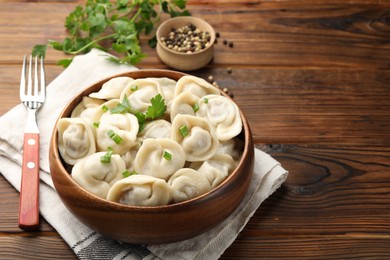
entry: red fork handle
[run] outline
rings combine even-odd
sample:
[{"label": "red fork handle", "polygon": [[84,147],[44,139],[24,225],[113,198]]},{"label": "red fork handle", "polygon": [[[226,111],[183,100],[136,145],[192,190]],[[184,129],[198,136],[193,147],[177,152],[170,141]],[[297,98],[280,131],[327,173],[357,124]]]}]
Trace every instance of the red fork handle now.
[{"label": "red fork handle", "polygon": [[39,133],[25,133],[24,136],[23,155],[22,174],[20,193],[19,216],[19,228],[26,230],[34,230],[39,228]]}]

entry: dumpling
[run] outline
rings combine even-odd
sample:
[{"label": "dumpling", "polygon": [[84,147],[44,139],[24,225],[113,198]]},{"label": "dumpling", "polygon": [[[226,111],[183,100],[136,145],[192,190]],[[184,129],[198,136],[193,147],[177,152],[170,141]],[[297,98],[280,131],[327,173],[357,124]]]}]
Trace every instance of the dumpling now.
[{"label": "dumpling", "polygon": [[178,95],[178,96],[174,98],[171,104],[170,113],[170,115],[171,123],[177,114],[183,114],[195,116],[195,110],[197,110],[198,109],[194,106],[197,105],[197,101],[199,100],[199,97],[189,92],[183,92]]},{"label": "dumpling", "polygon": [[179,169],[183,167],[185,163],[185,154],[183,149],[178,143],[171,139],[166,138],[150,139],[152,138],[144,140],[135,158],[134,164],[136,173],[139,173],[156,177],[158,178],[167,179],[175,172]]},{"label": "dumpling", "polygon": [[216,187],[225,180],[228,175],[234,170],[236,166],[235,162],[231,156],[226,154],[216,154],[210,159],[203,162],[196,162],[192,163],[189,167],[194,169],[200,174],[204,175],[208,180],[212,188]]},{"label": "dumpling", "polygon": [[242,130],[242,122],[239,110],[236,104],[231,100],[224,96],[220,95],[207,95],[198,100],[199,109],[196,113],[196,115],[206,119],[215,127],[215,133],[217,137],[220,141],[225,141],[231,139],[239,134]]},{"label": "dumpling", "polygon": [[149,138],[170,138],[171,134],[171,124],[170,122],[163,119],[159,119],[146,123],[144,128],[138,135],[139,140],[143,140]]},{"label": "dumpling", "polygon": [[100,151],[104,151],[111,147],[116,154],[122,154],[129,150],[137,144],[137,134],[139,129],[139,125],[138,120],[134,115],[129,113],[121,114],[116,114],[106,113],[101,117],[99,125],[96,130],[96,135],[98,150]]},{"label": "dumpling", "polygon": [[182,168],[172,175],[168,181],[168,183],[172,189],[172,194],[173,202],[177,203],[191,199],[199,196],[211,190],[211,186],[209,182],[206,177],[195,170],[190,168]]},{"label": "dumpling", "polygon": [[86,120],[90,123],[92,124],[92,118],[97,108],[105,102],[105,101],[98,99],[92,98],[85,96],[84,96],[82,100],[73,110],[71,114],[72,118],[76,117],[85,119]]},{"label": "dumpling", "polygon": [[116,77],[111,79],[103,84],[101,88],[98,92],[94,92],[88,95],[90,97],[98,99],[107,99],[105,100],[114,99],[119,99],[120,95],[124,88],[125,88],[130,85],[133,80],[132,78],[123,76],[124,77]]},{"label": "dumpling", "polygon": [[88,156],[84,158],[74,165],[71,173],[72,177],[77,183],[88,191],[104,199],[106,198],[108,192],[113,184],[123,178],[122,173],[126,170],[124,162],[119,155],[115,154],[111,154],[110,162],[106,163],[101,163],[101,157],[106,155],[106,152],[99,152]]},{"label": "dumpling", "polygon": [[156,206],[167,205],[171,200],[171,189],[169,185],[164,180],[146,175],[136,174],[125,178],[117,182],[113,185],[109,191],[107,196],[107,200],[123,204],[135,206]]},{"label": "dumpling", "polygon": [[101,117],[106,114],[111,114],[110,109],[112,109],[116,107],[120,104],[120,100],[118,99],[112,99],[110,100],[105,102],[95,109],[95,110],[91,118],[92,122],[95,124],[99,124],[100,122]]},{"label": "dumpling", "polygon": [[175,92],[175,97],[179,95],[180,93],[185,92],[189,92],[199,97],[202,97],[209,94],[220,94],[220,90],[215,87],[204,79],[198,77],[188,75],[181,77],[177,82]]},{"label": "dumpling", "polygon": [[123,98],[127,97],[130,105],[133,109],[142,113],[146,113],[147,109],[151,104],[150,100],[156,96],[156,95],[161,94],[163,98],[164,96],[162,89],[158,81],[151,79],[140,78],[142,79],[137,79],[132,82],[130,86],[126,87],[122,92],[120,96],[120,100],[123,100]]},{"label": "dumpling", "polygon": [[126,166],[126,169],[131,172],[135,170],[134,167],[134,162],[136,155],[138,151],[138,149],[136,149],[133,147],[128,151],[122,154],[121,157],[124,161]]},{"label": "dumpling", "polygon": [[189,115],[182,115],[178,114],[174,119],[172,125],[171,138],[179,143],[183,148],[186,154],[186,160],[191,162],[196,161],[203,161],[211,158],[216,152],[219,146],[219,142],[217,138],[214,133],[214,130],[208,121],[202,118]]},{"label": "dumpling", "polygon": [[58,148],[61,155],[64,161],[70,165],[74,165],[80,160],[85,157],[96,152],[95,138],[91,126],[84,120],[80,118],[60,118],[57,124],[58,136]]},{"label": "dumpling", "polygon": [[219,142],[219,146],[217,152],[218,153],[223,154],[227,154],[231,156],[236,162],[241,158],[241,155],[243,150],[244,144],[242,140],[238,138],[234,138],[226,141],[221,141]]}]

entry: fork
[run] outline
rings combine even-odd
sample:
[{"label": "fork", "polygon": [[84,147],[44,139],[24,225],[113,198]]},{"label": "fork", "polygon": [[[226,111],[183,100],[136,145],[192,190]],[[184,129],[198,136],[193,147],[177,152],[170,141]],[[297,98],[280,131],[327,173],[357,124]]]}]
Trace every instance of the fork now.
[{"label": "fork", "polygon": [[20,192],[19,215],[19,228],[26,230],[33,230],[39,228],[39,145],[39,131],[36,119],[36,111],[42,106],[45,101],[46,92],[45,89],[45,76],[43,58],[40,58],[40,74],[38,78],[38,57],[35,55],[34,64],[34,85],[32,78],[32,62],[33,58],[31,55],[29,61],[27,87],[26,84],[26,56],[24,56],[20,84],[20,98],[22,103],[26,106],[28,113],[26,126],[24,134],[22,171],[22,175]]}]

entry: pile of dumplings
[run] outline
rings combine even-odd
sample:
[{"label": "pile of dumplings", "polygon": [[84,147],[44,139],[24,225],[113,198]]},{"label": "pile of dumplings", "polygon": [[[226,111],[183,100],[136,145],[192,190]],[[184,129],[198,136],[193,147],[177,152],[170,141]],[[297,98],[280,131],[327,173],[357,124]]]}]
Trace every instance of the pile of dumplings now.
[{"label": "pile of dumplings", "polygon": [[[238,107],[232,100],[221,94],[220,90],[202,78],[186,75],[176,81],[168,78],[145,78],[133,79],[129,77],[115,77],[103,84],[100,90],[83,97],[82,101],[73,110],[70,117],[62,118],[57,122],[58,142],[58,149],[63,160],[67,165],[73,179],[86,190],[101,198],[118,203],[135,206],[159,206],[181,202],[200,196],[218,186],[236,167],[242,154],[243,143],[238,137],[242,130],[242,121]],[[130,112],[120,113],[113,113],[111,109],[117,107],[125,98],[135,112],[145,113],[151,105],[151,99],[160,94],[167,106],[163,117],[148,121],[141,127],[136,115]],[[119,136],[119,143],[112,135]]]}]

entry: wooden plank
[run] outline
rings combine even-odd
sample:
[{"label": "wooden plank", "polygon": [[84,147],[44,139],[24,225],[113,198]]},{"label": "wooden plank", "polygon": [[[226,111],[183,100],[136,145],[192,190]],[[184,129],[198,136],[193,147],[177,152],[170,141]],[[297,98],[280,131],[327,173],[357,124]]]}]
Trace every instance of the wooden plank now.
[{"label": "wooden plank", "polygon": [[235,259],[254,259],[258,260],[263,259],[324,259],[388,259],[389,251],[390,238],[386,237],[361,237],[327,236],[308,236],[302,237],[294,235],[286,236],[280,236],[276,235],[260,237],[256,239],[245,239],[245,237],[239,237],[232,246],[227,249],[220,259],[222,260]]},{"label": "wooden plank", "polygon": [[390,171],[390,149],[378,147],[320,146],[273,145],[260,147],[267,151],[289,171],[288,179],[279,190],[263,203],[252,219],[247,229],[243,233],[245,237],[270,235],[270,234],[293,235],[337,235],[344,234],[352,236],[366,235],[371,236],[384,236],[390,239],[390,189],[388,178]]},{"label": "wooden plank", "polygon": [[48,234],[48,236],[30,236],[27,232],[25,236],[4,236],[0,234],[0,242],[2,250],[0,252],[0,259],[35,259],[39,260],[44,259],[67,259],[71,260],[74,259],[78,259],[73,252],[69,247],[62,239],[62,238],[52,233]]},{"label": "wooden plank", "polygon": [[[217,5],[188,5],[194,16],[201,17],[209,21],[221,35],[225,39],[234,42],[234,48],[227,47],[220,42],[216,45],[214,61],[215,65],[229,64],[239,66],[247,65],[258,66],[315,66],[336,67],[389,68],[388,59],[390,55],[389,41],[390,37],[389,33],[386,29],[386,12],[385,5],[372,5],[369,9],[365,6],[345,4],[329,5],[325,8],[321,6],[308,4],[266,3],[257,2],[249,5],[240,5],[233,12],[231,6]],[[0,14],[0,33],[8,40],[0,42],[0,55],[3,62],[14,62],[12,58],[30,51],[35,44],[41,44],[50,39],[57,40],[63,39],[66,35],[63,25],[66,15],[75,8],[75,3],[34,3],[28,2],[21,9],[19,3],[1,3]],[[143,48],[148,57],[142,62],[148,64],[160,64],[154,49],[147,47],[146,40],[143,40]],[[62,53],[53,51],[47,58],[49,63],[53,63],[59,59],[65,57]],[[29,27],[25,26],[25,13],[37,13],[29,21]],[[46,12],[48,19],[41,20],[39,16],[40,12]],[[14,51],[9,53],[11,46]],[[366,63],[369,56],[370,62]]]},{"label": "wooden plank", "polygon": [[[307,0],[259,0],[255,1],[241,0],[220,0],[216,1],[204,0],[187,0],[187,6],[200,5],[204,6],[211,5],[245,5],[249,6],[260,2],[264,4],[307,4]],[[366,4],[380,4],[385,5],[389,3],[385,0],[345,0],[342,4],[348,4],[352,5],[361,4],[359,5]],[[333,4],[338,4],[341,2],[338,0],[311,0],[310,4],[314,5]],[[77,4],[82,4],[85,2],[82,0],[34,0],[34,2],[59,2],[63,3],[67,2]],[[32,1],[30,0],[11,0],[13,1],[5,0],[0,0],[0,2],[12,2],[27,3]]]},{"label": "wooden plank", "polygon": [[[346,259],[351,256],[352,250],[355,257],[362,259],[386,259],[388,255],[388,251],[389,239],[384,237],[371,237],[373,238],[334,236],[335,237],[319,236],[310,236],[306,237],[292,236],[287,237],[281,236],[267,236],[257,239],[245,239],[240,237],[226,251],[220,259],[322,259]],[[0,258],[5,259],[77,259],[73,252],[65,243],[56,237],[19,237],[12,236],[8,237],[0,237],[0,241],[3,249],[0,253]],[[33,238],[34,242],[30,243]],[[18,249],[23,248],[23,250]]]},{"label": "wooden plank", "polygon": [[[226,251],[220,259],[322,259],[346,259],[350,257],[352,253],[356,258],[363,259],[387,259],[389,247],[389,238],[383,237],[355,237],[335,236],[331,237],[327,236],[309,236],[305,237],[293,236],[266,236],[256,239],[246,239],[241,236]],[[3,249],[0,253],[0,258],[5,259],[77,259],[73,252],[65,243],[56,237],[19,237],[15,236],[3,237],[0,236],[0,242]]]},{"label": "wooden plank", "polygon": [[390,144],[389,136],[390,122],[390,106],[389,75],[387,70],[326,69],[298,69],[278,68],[261,69],[253,68],[241,69],[233,68],[231,75],[224,69],[203,70],[195,74],[207,79],[208,75],[212,75],[221,88],[228,88],[248,119],[252,128],[252,133],[256,143],[294,143],[297,139],[302,143],[332,143],[347,142],[353,144]]}]

